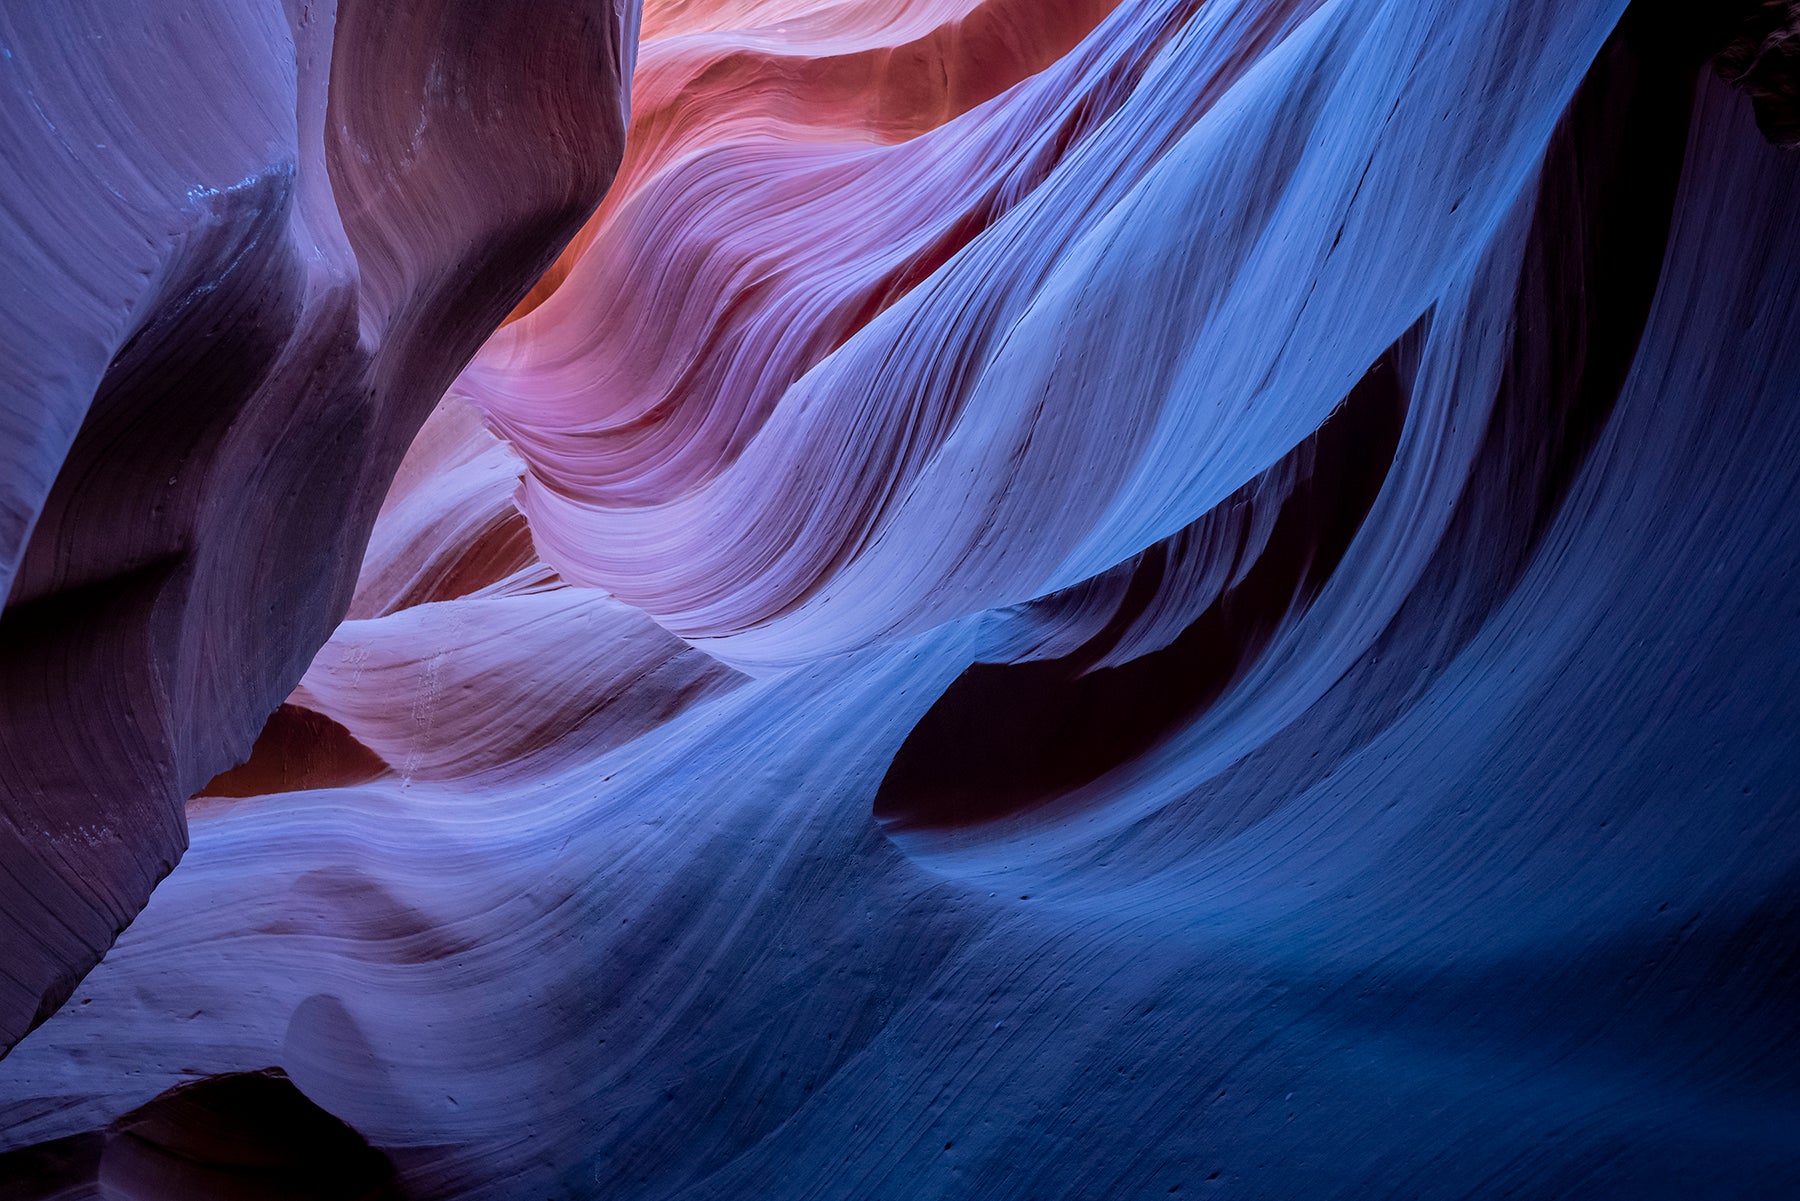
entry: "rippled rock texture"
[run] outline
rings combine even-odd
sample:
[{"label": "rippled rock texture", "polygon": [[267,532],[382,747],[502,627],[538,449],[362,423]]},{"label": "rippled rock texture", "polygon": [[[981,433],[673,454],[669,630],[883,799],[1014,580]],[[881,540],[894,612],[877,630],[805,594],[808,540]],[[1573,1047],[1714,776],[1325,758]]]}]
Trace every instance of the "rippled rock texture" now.
[{"label": "rippled rock texture", "polygon": [[[1800,159],[1785,149],[1789,9],[1591,0],[649,0],[641,17],[600,4],[382,7],[169,18],[166,71],[116,45],[143,15],[7,16],[5,70],[37,69],[122,155],[90,162],[38,92],[10,91],[6,133],[35,172],[5,215],[22,257],[0,497],[24,515],[4,639],[9,959],[68,989],[182,845],[171,798],[191,793],[189,853],[70,1001],[0,1063],[0,1166],[25,1197],[160,1196],[251,1164],[243,1196],[302,1161],[346,1195],[475,1198],[1784,1197],[1800,1182]],[[61,998],[13,968],[23,1026]],[[125,82],[192,116],[163,134]],[[635,56],[629,135],[620,157],[620,69]],[[56,204],[133,183],[121,208]]]}]

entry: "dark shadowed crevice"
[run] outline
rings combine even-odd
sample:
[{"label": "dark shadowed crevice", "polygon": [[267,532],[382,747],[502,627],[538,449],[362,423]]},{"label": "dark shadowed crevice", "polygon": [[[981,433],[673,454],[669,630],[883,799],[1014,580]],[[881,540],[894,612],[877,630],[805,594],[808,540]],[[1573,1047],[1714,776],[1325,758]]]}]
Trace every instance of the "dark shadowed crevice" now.
[{"label": "dark shadowed crevice", "polygon": [[1727,11],[1738,10],[1742,13],[1727,42],[1714,63],[1721,76],[1745,92],[1751,100],[1759,129],[1771,143],[1788,148],[1800,148],[1800,0],[1737,0],[1737,4],[1719,6]]},{"label": "dark shadowed crevice", "polygon": [[1634,7],[1590,69],[1547,149],[1513,308],[1513,343],[1487,430],[1436,561],[1407,604],[1414,619],[1438,628],[1429,638],[1444,652],[1463,645],[1524,574],[1586,463],[1623,389],[1656,296],[1681,169],[1700,62],[1678,27],[1659,19],[1660,5]]},{"label": "dark shadowed crevice", "polygon": [[107,1128],[0,1154],[0,1177],[17,1201],[72,1201],[96,1197],[112,1201],[402,1201],[393,1162],[343,1122],[311,1102],[278,1067],[212,1077],[170,1089],[147,1104],[118,1118]]},{"label": "dark shadowed crevice", "polygon": [[[1371,367],[1338,410],[1315,434],[1192,526],[1227,531],[1226,538],[1174,535],[1139,555],[1118,613],[1087,643],[1058,659],[1008,664],[977,663],[959,677],[908,736],[877,793],[875,814],[892,832],[964,826],[1014,815],[1062,796],[1141,754],[1200,715],[1252,664],[1282,626],[1305,611],[1341,560],[1382,488],[1398,446],[1420,339],[1409,334]],[[1231,556],[1233,581],[1165,645],[1117,665],[1096,667],[1137,621],[1184,558]],[[1253,519],[1229,519],[1271,504],[1279,507],[1266,540],[1242,562]]]}]

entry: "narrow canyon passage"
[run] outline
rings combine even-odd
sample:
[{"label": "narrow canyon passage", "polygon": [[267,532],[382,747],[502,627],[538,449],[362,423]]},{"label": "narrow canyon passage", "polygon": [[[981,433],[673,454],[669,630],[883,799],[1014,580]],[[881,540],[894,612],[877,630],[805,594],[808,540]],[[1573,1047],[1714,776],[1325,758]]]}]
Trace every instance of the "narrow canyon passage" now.
[{"label": "narrow canyon passage", "polygon": [[0,1199],[453,1199],[1742,1198],[1800,1195],[1800,4],[1565,0],[408,0],[0,1],[0,579]]}]

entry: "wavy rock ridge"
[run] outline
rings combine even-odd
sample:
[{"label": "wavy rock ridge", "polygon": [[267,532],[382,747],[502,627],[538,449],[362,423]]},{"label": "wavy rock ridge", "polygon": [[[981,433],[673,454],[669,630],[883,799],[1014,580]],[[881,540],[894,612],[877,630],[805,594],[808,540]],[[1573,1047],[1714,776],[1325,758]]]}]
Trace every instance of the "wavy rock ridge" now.
[{"label": "wavy rock ridge", "polygon": [[[645,8],[618,181],[582,227],[620,137],[568,105],[617,106],[636,15],[609,17],[598,58],[551,21],[522,58],[562,106],[488,129],[491,154],[428,153],[406,81],[450,70],[430,39],[471,47],[446,124],[516,112],[490,18],[439,12],[395,58],[373,13],[340,6],[329,78],[372,123],[324,163],[357,269],[356,343],[403,407],[330,545],[333,634],[276,669],[213,592],[183,592],[199,642],[156,642],[183,671],[267,673],[159,710],[208,728],[275,709],[251,755],[192,800],[190,852],[76,995],[0,1065],[0,1167],[35,1197],[154,1193],[171,1154],[199,1181],[236,1164],[342,1163],[311,1195],[513,1198],[938,1197],[1764,1197],[1800,1194],[1800,803],[1799,573],[1800,161],[1784,150],[1788,8],[1578,0],[1119,0],[1115,2],[654,0]],[[43,697],[34,731],[85,730],[94,773],[142,771],[127,744],[42,665],[0,697]],[[229,240],[202,245],[220,313],[286,313]],[[225,465],[210,472],[234,522],[335,512],[268,505]],[[190,368],[125,347],[113,358],[172,396]],[[98,509],[44,527],[115,539],[136,525]],[[67,592],[89,560],[73,551],[19,575]],[[209,349],[184,307],[145,345]],[[121,487],[157,455],[113,431]],[[16,590],[1,630],[54,613]],[[308,580],[297,557],[267,560],[268,581]],[[114,864],[90,860],[71,879],[112,888]],[[490,218],[511,204],[478,249],[454,231]],[[254,375],[258,342],[219,340]]]}]

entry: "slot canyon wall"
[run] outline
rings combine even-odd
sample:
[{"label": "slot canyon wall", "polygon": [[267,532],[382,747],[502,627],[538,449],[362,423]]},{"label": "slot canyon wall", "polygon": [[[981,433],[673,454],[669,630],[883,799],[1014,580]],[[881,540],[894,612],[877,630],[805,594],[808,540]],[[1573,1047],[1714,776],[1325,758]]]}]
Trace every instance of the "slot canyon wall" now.
[{"label": "slot canyon wall", "polygon": [[1789,0],[643,0],[188,0],[0,2],[0,592],[0,1198],[85,1198],[1359,1198],[1800,1197],[1800,19]]}]

